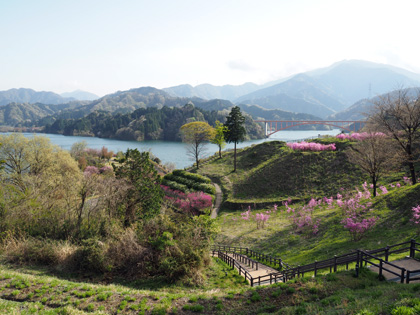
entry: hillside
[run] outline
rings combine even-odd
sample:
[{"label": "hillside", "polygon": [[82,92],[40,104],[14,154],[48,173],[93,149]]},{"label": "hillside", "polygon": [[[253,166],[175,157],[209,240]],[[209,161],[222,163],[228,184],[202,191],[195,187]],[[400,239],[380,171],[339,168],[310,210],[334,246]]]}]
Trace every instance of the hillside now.
[{"label": "hillside", "polygon": [[[45,132],[50,133],[57,133],[67,135],[80,135],[95,136],[103,138],[110,138],[122,140],[135,140],[133,141],[154,140],[181,141],[180,131],[180,127],[188,122],[195,121],[205,121],[215,126],[216,119],[224,123],[227,112],[207,111],[194,106],[193,104],[187,104],[182,107],[169,107],[165,106],[159,109],[155,107],[141,108],[127,114],[116,113],[115,115],[105,111],[95,111],[84,117],[76,119],[57,119],[45,125]],[[253,121],[248,115],[245,124],[249,138],[253,139],[264,138],[263,128],[258,124]],[[47,122],[47,118],[43,120]]]},{"label": "hillside", "polygon": [[[387,96],[393,93],[398,93],[398,90],[392,90],[391,92],[376,96],[372,98],[368,99],[364,99],[360,100],[349,107],[339,112],[330,115],[327,119],[338,120],[365,120],[372,110],[374,106],[375,102],[379,101],[379,99]],[[418,97],[419,93],[419,87],[414,87],[410,88],[403,89],[403,91],[407,92],[408,96],[414,99]]]},{"label": "hillside", "polygon": [[76,91],[61,93],[60,95],[65,98],[73,98],[77,100],[87,100],[91,101],[95,100],[99,98],[100,97],[92,93],[80,90],[76,90]]},{"label": "hillside", "polygon": [[243,95],[250,93],[260,88],[257,84],[251,83],[246,83],[241,85],[235,86],[232,85],[216,86],[209,84],[204,84],[198,85],[194,87],[188,84],[186,84],[162,89],[167,92],[173,96],[184,97],[197,97],[205,99],[224,99],[232,101]]},{"label": "hillside", "polygon": [[4,91],[0,91],[0,106],[6,105],[10,103],[29,103],[34,104],[32,103],[55,104],[61,104],[76,100],[73,98],[65,98],[55,93],[51,92],[44,91],[38,92],[31,89],[21,88],[17,89],[15,88]]},{"label": "hillside", "polygon": [[343,150],[348,145],[344,142],[336,145],[341,149],[337,151],[307,152],[293,151],[286,147],[285,142],[270,141],[238,151],[237,173],[231,173],[233,161],[233,152],[225,153],[224,157],[202,166],[198,172],[219,180],[222,184],[226,192],[227,207],[239,207],[256,202],[281,202],[291,196],[297,199],[305,199],[315,196],[333,195],[337,193],[337,187],[351,188],[360,183],[364,176],[356,167],[348,162]]},{"label": "hillside", "polygon": [[290,110],[296,105],[294,111],[313,114],[324,118],[329,115],[344,110],[351,105],[360,100],[395,90],[399,86],[413,87],[420,85],[420,75],[395,67],[375,63],[356,60],[346,60],[334,64],[329,67],[315,70],[293,76],[284,80],[270,82],[250,94],[244,95],[235,100],[236,103],[256,104],[264,107]]}]

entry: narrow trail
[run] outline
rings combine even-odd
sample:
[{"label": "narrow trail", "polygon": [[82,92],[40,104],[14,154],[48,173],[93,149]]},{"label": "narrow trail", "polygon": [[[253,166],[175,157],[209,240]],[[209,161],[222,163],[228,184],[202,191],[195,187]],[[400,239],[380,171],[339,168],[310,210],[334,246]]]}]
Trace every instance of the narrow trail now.
[{"label": "narrow trail", "polygon": [[216,218],[220,209],[220,207],[222,200],[222,193],[221,189],[219,185],[215,183],[212,184],[214,185],[216,190],[215,203],[211,213],[211,218],[214,219]]}]

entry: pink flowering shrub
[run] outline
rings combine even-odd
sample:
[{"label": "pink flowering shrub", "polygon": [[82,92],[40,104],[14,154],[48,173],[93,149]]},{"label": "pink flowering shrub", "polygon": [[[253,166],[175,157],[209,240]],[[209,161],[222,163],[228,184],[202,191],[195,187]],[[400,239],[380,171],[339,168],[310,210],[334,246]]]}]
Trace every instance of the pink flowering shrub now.
[{"label": "pink flowering shrub", "polygon": [[251,207],[249,206],[247,211],[242,213],[241,214],[241,218],[244,220],[248,220],[250,219],[251,211]]},{"label": "pink flowering shrub", "polygon": [[257,213],[255,219],[257,223],[257,228],[264,228],[265,223],[267,222],[271,215],[262,213]]},{"label": "pink flowering shrub", "polygon": [[315,220],[313,214],[315,208],[322,204],[323,200],[321,199],[317,201],[313,197],[308,203],[308,204],[302,207],[296,208],[291,208],[286,203],[286,209],[288,213],[291,213],[289,219],[293,228],[295,232],[302,233],[307,236],[317,234],[319,230],[319,226],[321,219]]},{"label": "pink flowering shrub", "polygon": [[416,224],[420,224],[420,205],[416,205],[418,206],[412,208],[412,216],[411,221],[415,223]]},{"label": "pink flowering shrub", "polygon": [[287,146],[293,150],[308,151],[335,151],[336,147],[334,143],[326,145],[324,144],[309,142],[307,142],[303,141],[299,143],[297,142],[291,143],[287,143]]},{"label": "pink flowering shrub", "polygon": [[350,213],[350,215],[342,220],[342,224],[343,224],[345,229],[348,229],[350,234],[353,241],[357,241],[361,239],[365,233],[375,225],[378,219],[379,218],[373,217],[372,217],[365,219],[358,215],[351,215]]},{"label": "pink flowering shrub", "polygon": [[386,134],[385,134],[381,132],[364,132],[362,133],[356,133],[346,134],[342,133],[336,136],[336,138],[343,140],[346,139],[358,141],[360,141],[364,140],[368,138],[377,137],[387,137]]},{"label": "pink flowering shrub", "polygon": [[100,174],[109,174],[113,172],[113,168],[110,166],[104,166],[100,168],[99,171]]},{"label": "pink flowering shrub", "polygon": [[210,208],[212,205],[212,197],[202,192],[194,192],[186,194],[180,191],[170,189],[169,187],[163,185],[161,186],[165,193],[165,200],[172,202],[176,207],[184,211],[184,212],[194,214],[198,212],[202,212],[202,210]]},{"label": "pink flowering shrub", "polygon": [[93,166],[87,166],[84,171],[84,175],[86,176],[90,176],[95,174],[99,174],[100,172],[100,171],[97,167]]}]

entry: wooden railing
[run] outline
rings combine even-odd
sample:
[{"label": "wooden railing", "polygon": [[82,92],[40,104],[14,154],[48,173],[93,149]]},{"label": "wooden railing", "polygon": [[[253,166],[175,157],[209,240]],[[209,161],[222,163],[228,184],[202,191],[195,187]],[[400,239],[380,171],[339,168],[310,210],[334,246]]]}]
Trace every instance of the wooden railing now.
[{"label": "wooden railing", "polygon": [[230,253],[236,253],[244,255],[250,257],[254,258],[260,262],[263,262],[268,263],[276,268],[278,266],[279,269],[290,268],[291,266],[286,263],[280,258],[272,257],[273,256],[263,254],[255,251],[248,248],[240,247],[236,247],[221,245],[212,245],[210,250],[219,251]]},{"label": "wooden railing", "polygon": [[246,280],[248,280],[251,286],[266,284],[271,284],[279,282],[284,282],[284,277],[282,272],[268,274],[263,276],[253,277],[239,262],[245,263],[250,266],[256,264],[256,270],[258,270],[258,262],[255,261],[241,254],[236,253],[232,253],[233,257],[232,257],[227,254],[220,251],[212,250],[213,256],[214,256],[219,258],[229,265],[233,269],[237,268],[239,275],[243,275]]},{"label": "wooden railing", "polygon": [[[306,273],[313,272],[315,277],[320,270],[329,269],[330,272],[336,272],[339,266],[346,266],[347,271],[349,268],[349,264],[355,263],[356,276],[358,276],[360,267],[368,264],[373,265],[379,268],[379,273],[381,276],[384,270],[400,278],[402,284],[406,279],[406,283],[416,280],[420,280],[420,270],[407,270],[388,261],[390,255],[409,251],[410,258],[414,258],[416,252],[420,252],[420,243],[416,243],[415,239],[410,241],[401,243],[374,250],[358,250],[328,259],[296,267],[292,267],[284,262],[280,258],[276,258],[256,252],[247,248],[218,245],[212,246],[213,253],[231,253],[236,255],[235,257],[240,261],[258,269],[258,262],[266,262],[279,267],[282,271],[254,278],[248,273],[248,279],[251,285],[257,284],[274,283],[280,281],[286,281],[296,277],[303,277]],[[225,256],[234,261],[235,259],[226,254]],[[398,272],[391,270],[390,267],[396,268]],[[237,267],[238,271],[242,269],[246,272],[242,267]],[[254,260],[248,257],[254,257],[258,260]],[[236,266],[232,262],[228,265]]]}]

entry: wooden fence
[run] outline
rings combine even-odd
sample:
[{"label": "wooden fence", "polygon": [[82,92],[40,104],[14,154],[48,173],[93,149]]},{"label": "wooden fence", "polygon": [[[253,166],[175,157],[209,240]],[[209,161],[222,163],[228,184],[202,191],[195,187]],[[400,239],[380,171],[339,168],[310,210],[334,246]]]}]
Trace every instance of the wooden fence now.
[{"label": "wooden fence", "polygon": [[[281,258],[277,258],[256,252],[247,248],[226,246],[222,245],[213,245],[212,248],[213,253],[222,253],[231,253],[237,255],[236,258],[240,261],[249,265],[258,267],[258,262],[266,262],[278,267],[281,271],[263,276],[254,278],[248,273],[248,277],[244,277],[250,282],[251,286],[258,284],[274,283],[280,281],[286,281],[296,277],[303,277],[306,273],[313,272],[315,277],[320,270],[329,269],[329,272],[336,272],[338,266],[346,266],[347,271],[349,268],[349,264],[356,263],[356,276],[358,276],[360,267],[369,264],[378,267],[380,276],[385,271],[395,275],[399,278],[401,283],[405,282],[408,283],[415,280],[420,280],[420,270],[407,270],[388,261],[390,255],[399,253],[408,252],[410,257],[414,258],[416,252],[420,252],[419,245],[414,239],[410,241],[401,243],[374,250],[358,250],[328,259],[296,267],[292,267],[286,263]],[[228,257],[225,261],[232,267],[237,269],[241,272],[247,272],[239,263],[227,262],[236,260],[228,255],[223,254]],[[398,270],[398,273],[389,268],[392,267]],[[255,257],[258,261],[248,258]]]},{"label": "wooden fence", "polygon": [[250,257],[254,258],[259,261],[262,262],[268,263],[276,268],[276,267],[280,269],[288,268],[292,267],[286,263],[280,258],[272,257],[273,256],[263,254],[255,251],[248,248],[240,247],[234,247],[222,245],[214,245],[210,247],[212,251],[220,251],[230,253],[236,253],[244,255]]}]

